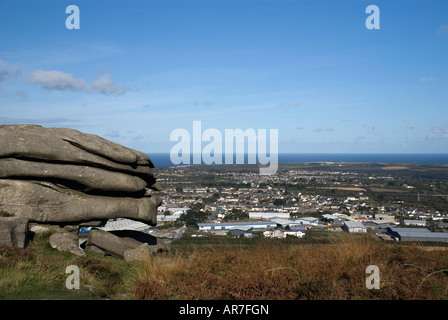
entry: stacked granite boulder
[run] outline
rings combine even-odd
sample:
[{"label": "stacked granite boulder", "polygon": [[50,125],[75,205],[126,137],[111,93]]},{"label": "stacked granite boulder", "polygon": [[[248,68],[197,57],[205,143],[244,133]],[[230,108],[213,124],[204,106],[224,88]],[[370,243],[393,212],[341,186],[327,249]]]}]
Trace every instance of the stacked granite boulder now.
[{"label": "stacked granite boulder", "polygon": [[98,225],[98,221],[105,222],[109,219],[120,218],[127,218],[143,222],[149,225],[156,225],[157,208],[161,203],[161,199],[150,190],[161,190],[152,171],[154,165],[146,154],[117,144],[95,135],[83,133],[76,130],[65,128],[46,128],[36,125],[25,125],[0,125],[0,216],[25,218],[31,223],[66,225]]}]

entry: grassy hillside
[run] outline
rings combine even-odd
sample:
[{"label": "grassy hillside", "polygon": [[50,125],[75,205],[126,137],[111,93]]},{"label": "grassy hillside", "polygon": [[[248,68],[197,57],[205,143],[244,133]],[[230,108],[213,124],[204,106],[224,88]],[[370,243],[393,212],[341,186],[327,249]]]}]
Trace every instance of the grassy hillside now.
[{"label": "grassy hillside", "polygon": [[[52,249],[48,243],[48,237],[43,236],[36,239],[26,249],[0,248],[0,299],[194,299],[283,299],[448,299],[448,250],[442,247],[434,248],[383,242],[368,235],[355,235],[343,233],[326,239],[322,243],[259,240],[251,242],[247,239],[228,239],[220,243],[218,238],[204,246],[191,246],[188,242],[176,244],[171,252],[158,255],[147,261],[130,263],[112,258],[93,255],[78,257]],[[69,290],[64,286],[68,275],[64,271],[67,265],[76,265],[80,268],[81,288],[77,290]],[[368,265],[377,265],[380,270],[380,290],[368,290],[365,286],[366,275],[365,270]]]},{"label": "grassy hillside", "polygon": [[[364,299],[448,299],[448,251],[440,247],[433,250],[415,245],[405,246],[393,243],[388,244],[363,235],[340,234],[337,240],[325,245],[312,244],[294,245],[277,242],[259,242],[253,246],[242,245],[201,248],[190,252],[186,257],[179,253],[166,257],[158,257],[142,265],[143,272],[138,277],[133,292],[136,299],[267,299]],[[366,277],[365,269],[369,265],[377,265],[380,270],[381,289],[377,290],[368,290],[365,285]]]},{"label": "grassy hillside", "polygon": [[[35,237],[26,249],[0,247],[0,299],[62,299],[66,300],[77,299],[127,299],[131,291],[127,286],[133,283],[136,275],[135,265],[109,257],[94,256],[78,257],[72,254],[55,250],[49,244],[49,235]],[[70,274],[66,274],[66,268],[69,264],[79,266],[81,286],[79,290],[67,290],[65,283]]]}]

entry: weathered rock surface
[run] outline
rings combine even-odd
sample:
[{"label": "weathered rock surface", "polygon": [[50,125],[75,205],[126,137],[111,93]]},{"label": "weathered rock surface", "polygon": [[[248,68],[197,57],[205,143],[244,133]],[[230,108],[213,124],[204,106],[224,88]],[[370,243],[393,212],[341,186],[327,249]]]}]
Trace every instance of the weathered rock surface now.
[{"label": "weathered rock surface", "polygon": [[51,235],[49,239],[51,247],[60,251],[68,252],[74,254],[78,256],[85,256],[85,252],[79,247],[78,236],[72,233],[66,232],[59,232]]},{"label": "weathered rock surface", "polygon": [[23,248],[27,247],[28,241],[28,220],[24,218],[18,217],[0,217],[0,245],[11,247],[11,246]]},{"label": "weathered rock surface", "polygon": [[[163,251],[168,251],[169,247],[166,243],[159,239],[145,233],[131,230],[108,231],[100,230],[92,230],[86,244],[86,250],[91,246],[98,248],[110,255],[123,259],[127,259],[127,261],[139,259],[145,255],[144,250],[146,250],[152,254]],[[140,248],[137,251],[131,251],[138,248]],[[140,247],[144,244],[147,245],[141,248]]]},{"label": "weathered rock surface", "polygon": [[153,253],[150,247],[147,243],[144,243],[134,249],[130,249],[125,251],[124,254],[124,260],[129,261],[144,261],[145,259],[149,259],[153,254]]},{"label": "weathered rock surface", "polygon": [[88,253],[91,253],[102,256],[106,256],[106,252],[99,248],[92,245],[85,247],[84,251]]},{"label": "weathered rock surface", "polygon": [[73,129],[65,128],[46,128],[36,125],[22,124],[24,125],[0,125],[0,158],[9,158],[30,159],[39,160],[47,162],[66,163],[78,163],[87,165],[132,173],[140,173],[144,176],[151,178],[154,165],[146,154],[135,150],[130,149],[95,135],[83,133]]},{"label": "weathered rock surface", "polygon": [[152,225],[156,225],[157,213],[157,208],[161,203],[161,198],[155,195],[135,198],[131,197],[113,197],[87,194],[74,190],[62,187],[51,182],[43,181],[8,180],[4,179],[0,179],[0,210],[17,216],[26,218],[32,221],[44,223],[72,223],[96,220],[119,218],[128,218],[144,222]]},{"label": "weathered rock surface", "polygon": [[[46,128],[35,125],[0,125],[0,214],[6,217],[0,217],[0,245],[26,247],[28,241],[34,234],[51,232],[50,245],[57,250],[70,252],[82,257],[87,252],[113,255],[120,258],[124,258],[132,260],[139,259],[146,254],[167,249],[166,245],[156,238],[137,231],[113,232],[98,230],[91,231],[85,252],[79,245],[78,233],[81,226],[103,226],[109,219],[126,218],[143,222],[150,225],[157,225],[157,207],[162,203],[160,198],[149,190],[161,190],[152,171],[153,163],[146,154],[117,144],[95,135],[83,133],[76,130],[65,128]],[[30,222],[31,232],[27,229]]]},{"label": "weathered rock surface", "polygon": [[35,125],[0,125],[0,212],[28,219],[33,222],[63,224],[78,224],[94,220],[106,220],[114,218],[128,218],[144,222],[151,225],[156,225],[157,208],[161,203],[160,197],[150,194],[149,189],[161,190],[151,170],[154,166],[147,154],[117,144],[95,135],[83,133],[76,130],[65,128],[46,128]]},{"label": "weathered rock surface", "polygon": [[11,158],[1,159],[1,165],[0,178],[11,178],[20,177],[20,179],[32,179],[62,181],[76,189],[83,191],[102,191],[130,193],[139,192],[147,187],[147,182],[140,177],[122,173],[84,165],[63,164],[31,161]]}]

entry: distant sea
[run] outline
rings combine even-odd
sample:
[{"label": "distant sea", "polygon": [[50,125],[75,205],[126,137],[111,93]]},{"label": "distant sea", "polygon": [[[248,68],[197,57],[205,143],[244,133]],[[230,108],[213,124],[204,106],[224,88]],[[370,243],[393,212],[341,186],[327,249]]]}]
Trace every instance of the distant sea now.
[{"label": "distant sea", "polygon": [[[361,153],[283,153],[278,155],[278,162],[283,163],[294,162],[298,163],[303,162],[362,162],[385,163],[418,163],[423,164],[428,163],[448,163],[448,154],[409,154],[399,153],[395,154],[389,153],[377,153],[373,154]],[[169,153],[152,153],[148,155],[156,167],[167,167],[176,166],[171,162]],[[245,158],[245,163],[247,163],[247,154]],[[236,163],[235,159],[233,163]]]}]

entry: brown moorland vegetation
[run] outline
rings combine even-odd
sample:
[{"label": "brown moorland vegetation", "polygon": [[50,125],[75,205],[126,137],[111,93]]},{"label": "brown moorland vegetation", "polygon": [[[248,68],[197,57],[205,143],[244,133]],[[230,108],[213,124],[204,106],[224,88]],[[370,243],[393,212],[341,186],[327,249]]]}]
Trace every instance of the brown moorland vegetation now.
[{"label": "brown moorland vegetation", "polygon": [[[284,300],[307,299],[319,300],[334,299],[340,300],[355,299],[359,300],[432,299],[448,299],[448,250],[425,250],[418,245],[405,246],[393,243],[388,244],[369,237],[348,234],[333,243],[324,245],[306,245],[294,247],[278,244],[259,244],[254,247],[237,247],[197,249],[184,256],[179,252],[145,261],[141,266],[132,294],[134,299],[142,299],[229,300],[264,300]],[[366,289],[366,269],[367,265],[377,265],[380,271],[380,289]]]},{"label": "brown moorland vegetation", "polygon": [[[173,245],[173,251],[153,256],[150,260],[131,263],[113,258],[89,254],[85,257],[79,257],[52,249],[45,238],[36,239],[25,249],[0,247],[0,299],[79,299],[218,300],[295,300],[299,299],[324,300],[394,300],[430,299],[439,300],[448,299],[448,247],[430,247],[417,244],[410,244],[381,241],[373,235],[321,232],[314,235],[313,241],[302,239],[271,239],[193,238],[180,245]],[[80,268],[81,290],[69,290],[64,286],[67,276],[65,268],[69,265],[76,265]],[[380,271],[380,289],[366,289],[366,267],[370,265],[377,265]]]}]

